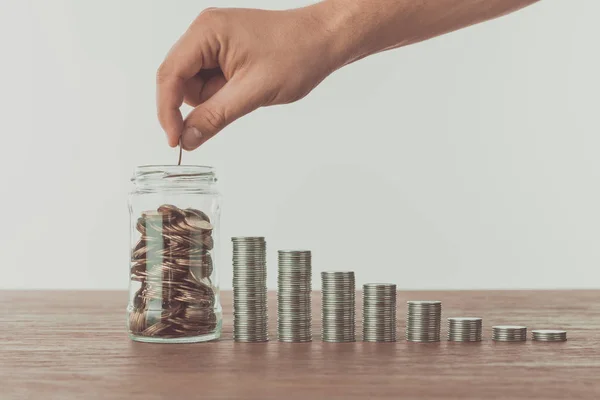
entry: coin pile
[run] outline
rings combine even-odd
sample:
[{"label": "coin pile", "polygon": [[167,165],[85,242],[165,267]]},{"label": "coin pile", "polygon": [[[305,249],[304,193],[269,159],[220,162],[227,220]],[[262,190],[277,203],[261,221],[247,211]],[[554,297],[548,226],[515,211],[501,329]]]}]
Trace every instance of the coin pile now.
[{"label": "coin pile", "polygon": [[136,230],[142,235],[131,251],[131,280],[137,284],[141,283],[140,288],[135,293],[129,309],[129,330],[132,335],[159,338],[179,338],[190,337],[213,333],[217,326],[217,318],[214,310],[216,289],[211,282],[213,267],[211,252],[213,248],[212,227],[209,217],[200,210],[190,208],[182,209],[172,205],[165,204],[154,210],[145,212],[137,219]]},{"label": "coin pile", "polygon": [[532,338],[534,341],[555,342],[563,342],[567,340],[567,332],[563,330],[532,330]]},{"label": "coin pile", "polygon": [[526,341],[527,337],[527,328],[524,326],[513,326],[505,325],[503,326],[493,326],[492,338],[494,341],[509,342],[515,342]]},{"label": "coin pile", "polygon": [[482,318],[472,317],[453,317],[448,319],[448,340],[458,342],[478,342],[482,340]]},{"label": "coin pile", "polygon": [[278,340],[284,342],[312,342],[312,319],[311,296],[312,285],[311,276],[312,271],[311,264],[311,252],[306,250],[279,250],[278,255]]},{"label": "coin pile", "polygon": [[267,287],[266,282],[266,243],[264,237],[232,237],[233,247],[233,266],[234,326],[234,340],[238,342],[263,342],[268,341]]},{"label": "coin pile", "polygon": [[372,342],[392,342],[396,341],[396,285],[383,283],[371,283],[363,285],[363,341]]},{"label": "coin pile", "polygon": [[328,271],[321,273],[322,283],[322,340],[325,342],[355,342],[355,281],[354,272],[348,271]]},{"label": "coin pile", "polygon": [[442,303],[439,301],[407,301],[408,309],[406,327],[406,340],[413,342],[440,342],[441,317]]}]

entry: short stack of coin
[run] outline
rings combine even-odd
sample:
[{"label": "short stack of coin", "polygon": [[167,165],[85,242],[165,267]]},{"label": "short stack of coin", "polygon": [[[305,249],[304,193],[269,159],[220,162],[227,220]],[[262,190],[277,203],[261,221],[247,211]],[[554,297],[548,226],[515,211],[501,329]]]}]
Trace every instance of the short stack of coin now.
[{"label": "short stack of coin", "polygon": [[238,342],[263,342],[268,341],[267,287],[266,282],[266,243],[264,237],[232,237],[233,247],[233,284],[234,306],[234,340]]},{"label": "short stack of coin", "polygon": [[279,250],[278,255],[278,340],[284,342],[312,342],[312,319],[311,296],[312,286],[311,275],[312,271],[311,264],[311,252],[306,250]]},{"label": "short stack of coin", "polygon": [[480,342],[482,339],[482,318],[472,317],[453,317],[448,319],[448,341],[461,342]]},{"label": "short stack of coin", "polygon": [[321,273],[322,283],[322,340],[325,342],[355,342],[355,281],[354,272],[348,271],[328,271]]},{"label": "short stack of coin", "polygon": [[383,283],[371,283],[363,285],[363,341],[370,342],[392,342],[396,341],[396,285]]},{"label": "short stack of coin", "polygon": [[407,301],[408,309],[406,327],[406,332],[405,336],[407,341],[416,342],[440,342],[440,337],[441,319],[442,303],[439,301]]},{"label": "short stack of coin", "polygon": [[532,330],[532,338],[534,341],[553,342],[562,342],[567,341],[567,332],[563,330]]},{"label": "short stack of coin", "polygon": [[505,342],[517,342],[526,341],[527,337],[527,328],[524,326],[519,326],[503,325],[501,326],[493,326],[492,338],[494,341]]}]

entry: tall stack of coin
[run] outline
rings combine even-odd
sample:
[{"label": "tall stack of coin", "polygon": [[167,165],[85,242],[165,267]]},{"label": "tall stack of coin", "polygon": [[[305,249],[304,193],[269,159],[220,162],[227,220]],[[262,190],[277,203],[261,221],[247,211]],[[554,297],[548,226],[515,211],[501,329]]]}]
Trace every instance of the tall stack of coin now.
[{"label": "tall stack of coin", "polygon": [[458,342],[478,342],[482,340],[482,319],[475,317],[455,317],[451,318],[448,318],[448,340]]},{"label": "tall stack of coin", "polygon": [[503,326],[493,326],[492,338],[494,341],[509,342],[515,342],[526,341],[527,337],[527,328],[524,326],[513,326],[505,325]]},{"label": "tall stack of coin", "polygon": [[563,330],[532,330],[532,338],[534,341],[555,342],[562,342],[567,340],[567,332]]},{"label": "tall stack of coin", "polygon": [[321,273],[322,283],[322,340],[326,342],[355,342],[355,281],[354,272],[350,271],[328,271]]},{"label": "tall stack of coin", "polygon": [[279,250],[278,255],[278,340],[284,342],[312,342],[312,321],[311,294],[312,286],[311,275],[312,271],[311,264],[311,252],[307,250]]},{"label": "tall stack of coin", "polygon": [[267,289],[266,280],[266,243],[264,237],[232,237],[233,247],[233,284],[234,306],[234,340],[238,342],[263,342],[268,341]]},{"label": "tall stack of coin", "polygon": [[408,310],[406,326],[406,340],[413,342],[440,342],[441,317],[442,305],[440,301],[408,301]]},{"label": "tall stack of coin", "polygon": [[396,341],[396,285],[383,283],[371,283],[363,285],[363,341],[372,342],[392,342]]}]

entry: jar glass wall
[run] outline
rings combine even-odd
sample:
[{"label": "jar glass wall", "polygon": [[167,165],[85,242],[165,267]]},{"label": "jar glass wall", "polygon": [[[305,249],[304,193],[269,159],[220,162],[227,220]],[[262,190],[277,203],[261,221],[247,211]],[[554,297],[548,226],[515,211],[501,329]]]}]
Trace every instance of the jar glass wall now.
[{"label": "jar glass wall", "polygon": [[220,337],[222,318],[218,284],[220,197],[216,187],[216,176],[213,168],[202,166],[142,166],[137,168],[132,179],[134,187],[129,199],[131,244],[128,316],[128,326],[130,337],[135,341],[181,343],[207,341]]}]

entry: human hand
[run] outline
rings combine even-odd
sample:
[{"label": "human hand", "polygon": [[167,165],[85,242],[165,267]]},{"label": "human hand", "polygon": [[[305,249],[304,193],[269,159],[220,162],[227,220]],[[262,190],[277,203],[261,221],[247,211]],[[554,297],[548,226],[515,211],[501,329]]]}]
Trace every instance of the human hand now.
[{"label": "human hand", "polygon": [[[251,9],[208,9],[201,13],[171,50],[157,72],[157,96],[159,120],[168,137],[169,145],[175,147],[181,139],[183,149],[193,150],[238,118],[262,106],[289,103],[302,98],[334,70],[352,62],[375,53],[408,45],[506,14],[534,3],[539,0],[454,0],[432,1],[396,0],[325,0],[304,8],[284,11],[271,11]],[[195,108],[184,120],[179,109],[184,101]]]},{"label": "human hand", "polygon": [[[168,137],[169,146],[176,147],[181,137],[182,147],[187,150],[194,150],[235,120],[259,107],[293,102],[302,98],[339,66],[328,38],[330,34],[319,7],[310,6],[305,8],[283,11],[271,11],[251,9],[208,9],[201,13],[170,51],[157,73],[157,103],[159,120]],[[183,119],[180,108],[183,102],[195,108]]]}]

